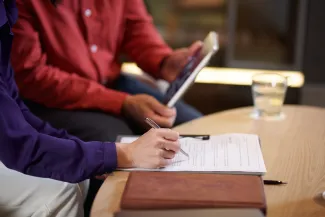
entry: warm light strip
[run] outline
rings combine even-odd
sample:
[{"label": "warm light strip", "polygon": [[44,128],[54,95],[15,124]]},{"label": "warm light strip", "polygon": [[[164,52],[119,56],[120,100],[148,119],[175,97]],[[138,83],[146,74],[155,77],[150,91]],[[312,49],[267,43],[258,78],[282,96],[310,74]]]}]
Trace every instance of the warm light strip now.
[{"label": "warm light strip", "polygon": [[[235,85],[251,85],[251,80],[253,75],[257,73],[261,73],[270,72],[277,73],[288,77],[289,86],[294,87],[302,87],[304,83],[304,76],[302,72],[296,71],[267,70],[248,69],[228,68],[209,67],[205,67],[199,74],[196,79],[196,83],[224,84]],[[124,63],[122,67],[122,71],[133,74],[139,75],[143,74],[142,70],[134,63]]]}]

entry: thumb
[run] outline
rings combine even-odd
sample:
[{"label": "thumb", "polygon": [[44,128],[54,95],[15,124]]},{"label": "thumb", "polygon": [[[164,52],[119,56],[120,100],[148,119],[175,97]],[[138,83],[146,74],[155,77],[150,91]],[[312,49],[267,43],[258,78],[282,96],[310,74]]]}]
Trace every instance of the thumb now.
[{"label": "thumb", "polygon": [[162,116],[166,117],[170,117],[175,116],[176,112],[175,109],[172,109],[164,105],[154,98],[153,97],[148,101],[149,103],[149,105],[154,112],[160,114]]},{"label": "thumb", "polygon": [[203,44],[203,42],[201,41],[197,41],[195,42],[188,48],[189,50],[189,54],[192,55],[199,49],[202,48]]}]

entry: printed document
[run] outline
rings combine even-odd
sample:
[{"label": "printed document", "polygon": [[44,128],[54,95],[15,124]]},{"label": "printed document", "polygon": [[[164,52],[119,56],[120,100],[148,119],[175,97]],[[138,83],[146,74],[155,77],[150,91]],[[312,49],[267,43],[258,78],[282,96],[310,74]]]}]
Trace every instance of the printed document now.
[{"label": "printed document", "polygon": [[[139,168],[125,169],[120,170],[137,171],[172,171],[213,172],[237,174],[251,174],[262,175],[266,173],[266,169],[260,145],[260,141],[258,136],[253,134],[222,134],[224,135],[211,136],[209,140],[203,140],[192,138],[184,138],[180,139],[181,147],[185,152],[189,154],[189,157],[185,156],[180,151],[175,157],[172,164],[164,168],[158,169],[143,169]],[[124,136],[120,137],[120,142],[125,143],[132,143],[137,137]]]}]

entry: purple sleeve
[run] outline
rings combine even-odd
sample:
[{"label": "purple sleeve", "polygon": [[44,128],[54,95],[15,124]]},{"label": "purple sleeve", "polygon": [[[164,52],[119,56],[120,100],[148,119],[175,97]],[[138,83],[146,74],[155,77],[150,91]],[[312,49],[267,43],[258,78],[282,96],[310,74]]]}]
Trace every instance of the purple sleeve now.
[{"label": "purple sleeve", "polygon": [[0,160],[9,168],[29,175],[75,183],[106,172],[110,172],[117,168],[117,160],[116,147],[114,143],[91,142],[84,142],[74,137],[69,136],[65,131],[58,131],[53,128],[30,113],[28,109],[21,103],[22,109],[19,107],[20,101],[18,97],[8,93],[8,85],[4,83],[0,80],[0,153]]},{"label": "purple sleeve", "polygon": [[59,138],[71,139],[75,139],[77,138],[73,136],[69,134],[68,134],[66,130],[58,129],[53,128],[50,124],[42,120],[33,114],[19,97],[17,89],[18,89],[15,83],[16,82],[11,82],[10,86],[8,86],[11,97],[12,97],[20,108],[25,119],[30,125],[40,133],[46,134],[52,136]]}]

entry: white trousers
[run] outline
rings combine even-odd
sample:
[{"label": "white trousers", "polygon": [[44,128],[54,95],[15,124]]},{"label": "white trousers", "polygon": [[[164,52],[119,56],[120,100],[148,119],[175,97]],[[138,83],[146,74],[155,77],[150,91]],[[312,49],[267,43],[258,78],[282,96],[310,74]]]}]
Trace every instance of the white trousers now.
[{"label": "white trousers", "polygon": [[79,184],[72,184],[49,179],[39,178],[25,175],[7,168],[0,162],[0,217],[78,217],[83,217],[83,203],[87,194],[89,185],[89,179]]}]

